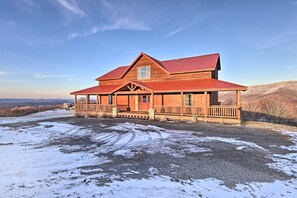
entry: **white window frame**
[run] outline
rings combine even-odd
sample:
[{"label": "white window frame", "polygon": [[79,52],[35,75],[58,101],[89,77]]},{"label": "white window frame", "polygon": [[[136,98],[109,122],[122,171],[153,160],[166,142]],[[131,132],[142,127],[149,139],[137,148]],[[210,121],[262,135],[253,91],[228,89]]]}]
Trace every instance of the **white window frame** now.
[{"label": "white window frame", "polygon": [[187,93],[189,94],[184,94],[184,106],[193,106],[193,94],[191,93]]},{"label": "white window frame", "polygon": [[151,77],[151,67],[149,66],[140,66],[142,67],[138,67],[137,70],[137,79],[140,80],[150,79]]}]

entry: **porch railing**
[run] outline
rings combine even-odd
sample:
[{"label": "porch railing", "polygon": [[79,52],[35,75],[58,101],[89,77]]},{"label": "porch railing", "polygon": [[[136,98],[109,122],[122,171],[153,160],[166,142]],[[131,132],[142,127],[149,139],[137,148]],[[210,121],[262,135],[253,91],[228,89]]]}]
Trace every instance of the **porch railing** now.
[{"label": "porch railing", "polygon": [[214,105],[209,107],[208,108],[208,112],[207,116],[210,117],[220,117],[233,118],[237,118],[237,113],[238,108],[235,106],[226,106],[218,105]]},{"label": "porch railing", "polygon": [[[190,106],[182,107],[162,106],[154,106],[155,108],[156,113],[163,114],[171,114],[182,115],[180,114],[186,115],[201,116],[201,117],[205,116],[205,107],[201,106]],[[237,113],[238,108],[235,106],[229,106],[215,105],[208,107],[207,108],[207,117],[216,117],[233,118],[237,118],[238,114]]]},{"label": "porch railing", "polygon": [[[90,105],[89,103],[86,109],[86,104],[78,103],[76,105],[76,110],[85,111],[86,111],[86,110],[91,112],[93,111],[97,111],[97,104],[91,103]],[[112,107],[113,109],[114,105],[106,105],[98,104],[98,111],[101,112],[112,112]]]},{"label": "porch railing", "polygon": [[[159,114],[186,115],[185,116],[189,115],[194,116],[204,117],[205,115],[205,107],[201,106],[187,106],[183,107],[165,106],[159,106],[155,105],[154,108],[156,113]],[[213,105],[206,108],[207,112],[207,113],[206,117],[219,118],[237,118],[238,116],[238,109],[236,106],[226,105]],[[87,111],[85,110],[92,112],[96,111],[101,112],[112,112],[112,107],[113,109],[114,105],[106,105],[98,104],[98,108],[96,104],[92,103],[88,105],[86,109],[86,104],[78,103],[76,105],[76,110]],[[128,105],[116,105],[120,112],[121,111],[127,111],[128,109]]]}]

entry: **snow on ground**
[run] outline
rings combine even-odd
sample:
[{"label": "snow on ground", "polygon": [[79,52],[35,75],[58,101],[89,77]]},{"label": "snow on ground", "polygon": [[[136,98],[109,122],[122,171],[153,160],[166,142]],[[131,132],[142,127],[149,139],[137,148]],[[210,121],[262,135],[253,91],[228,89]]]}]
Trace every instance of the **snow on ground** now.
[{"label": "snow on ground", "polygon": [[74,111],[72,110],[56,109],[57,110],[52,110],[31,114],[25,116],[19,117],[0,117],[0,125],[3,124],[15,123],[20,122],[24,122],[37,121],[47,119],[57,118],[66,117],[71,117],[74,115]]},{"label": "snow on ground", "polygon": [[[114,157],[121,156],[132,158],[137,150],[146,148],[149,153],[153,154],[159,152],[169,154],[176,157],[182,157],[187,153],[211,153],[212,149],[196,146],[194,142],[221,142],[225,144],[234,145],[237,150],[241,151],[247,148],[265,150],[264,148],[254,143],[232,138],[193,136],[193,132],[167,130],[156,126],[127,123],[118,124],[112,127],[107,127],[103,123],[101,127],[106,127],[106,133],[100,133],[64,122],[56,122],[46,121],[34,126],[18,128],[0,127],[0,195],[7,197],[79,197],[90,197],[94,195],[98,197],[213,197],[296,197],[297,191],[297,152],[284,155],[267,154],[267,157],[273,159],[274,163],[269,164],[270,167],[296,177],[286,181],[276,181],[269,183],[263,183],[255,182],[238,185],[232,189],[225,186],[223,181],[212,178],[197,180],[182,180],[178,182],[167,176],[159,175],[158,169],[150,166],[149,170],[151,177],[147,179],[130,179],[122,181],[113,180],[119,176],[111,176],[101,171],[100,164],[111,162],[113,158],[100,157],[101,153],[113,152]],[[49,111],[23,117],[1,119],[0,124],[34,121],[50,118],[73,116],[70,111],[59,110],[57,111]],[[44,146],[51,142],[59,142],[61,138],[85,137],[89,137],[100,146],[92,147],[90,152],[83,151],[69,152],[81,148],[75,144]],[[297,151],[297,133],[289,132],[282,132],[290,137],[295,145],[289,147],[281,146],[284,150]],[[112,182],[102,186],[95,182],[98,177],[109,177]],[[124,172],[126,174],[138,174],[139,172],[132,170]],[[89,166],[99,166],[95,169],[81,169]],[[169,147],[174,145],[176,149]],[[178,167],[174,163],[170,165]]]},{"label": "snow on ground", "polygon": [[200,137],[199,140],[201,142],[222,142],[230,144],[238,145],[240,147],[236,147],[240,150],[244,149],[242,148],[250,147],[260,149],[266,150],[262,147],[261,147],[254,143],[250,142],[243,141],[232,138],[213,137]]}]

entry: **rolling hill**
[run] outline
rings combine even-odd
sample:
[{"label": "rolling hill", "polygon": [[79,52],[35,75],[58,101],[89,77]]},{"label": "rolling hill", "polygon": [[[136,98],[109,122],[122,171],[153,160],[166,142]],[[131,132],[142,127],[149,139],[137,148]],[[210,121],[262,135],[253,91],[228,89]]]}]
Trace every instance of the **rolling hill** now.
[{"label": "rolling hill", "polygon": [[[278,110],[283,109],[285,118],[297,119],[297,81],[286,81],[284,82],[280,82],[269,84],[249,86],[247,91],[242,92],[241,103],[242,101],[242,109],[245,111],[251,111],[251,107],[262,113],[268,113],[263,111],[267,108],[267,104],[273,104]],[[230,99],[231,97],[234,103],[235,98],[235,94],[230,92],[231,93],[225,92],[227,93],[221,93],[219,100],[224,104],[231,103]]]}]

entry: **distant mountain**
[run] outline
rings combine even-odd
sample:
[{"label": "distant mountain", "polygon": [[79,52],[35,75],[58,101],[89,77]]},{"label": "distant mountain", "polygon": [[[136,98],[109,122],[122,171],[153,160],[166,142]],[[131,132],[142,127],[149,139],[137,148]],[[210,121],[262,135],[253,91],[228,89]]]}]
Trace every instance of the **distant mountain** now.
[{"label": "distant mountain", "polygon": [[[244,110],[250,111],[251,106],[258,106],[258,110],[261,112],[264,112],[265,103],[269,102],[270,103],[275,103],[272,105],[277,106],[273,109],[280,111],[283,107],[285,110],[285,116],[288,118],[292,118],[297,119],[297,81],[286,81],[284,82],[280,82],[268,84],[251,86],[248,87],[247,91],[242,92],[241,97],[241,102]],[[235,101],[235,94],[230,92],[220,93],[219,99],[223,104],[227,104]],[[231,97],[233,101],[229,101]]]},{"label": "distant mountain", "polygon": [[54,105],[66,103],[71,103],[74,101],[70,99],[15,99],[9,98],[7,99],[0,99],[0,105],[5,106],[30,106],[47,105]]}]

